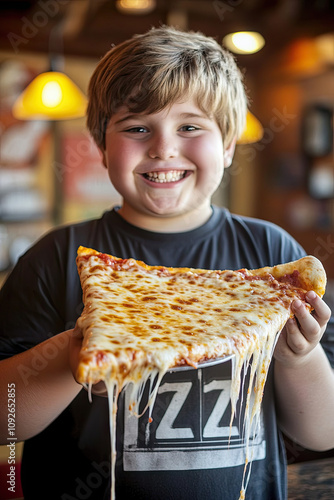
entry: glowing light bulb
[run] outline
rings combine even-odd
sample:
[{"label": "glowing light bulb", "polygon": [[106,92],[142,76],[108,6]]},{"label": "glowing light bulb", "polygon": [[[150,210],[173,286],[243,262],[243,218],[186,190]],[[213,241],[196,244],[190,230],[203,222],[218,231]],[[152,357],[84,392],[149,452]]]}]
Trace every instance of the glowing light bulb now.
[{"label": "glowing light bulb", "polygon": [[241,32],[231,33],[225,36],[223,40],[224,45],[230,50],[235,53],[242,54],[252,54],[259,51],[264,45],[265,41],[263,37],[260,33],[254,32]]},{"label": "glowing light bulb", "polygon": [[253,52],[257,50],[258,46],[257,40],[256,40],[252,34],[244,32],[239,32],[241,33],[236,33],[232,36],[232,40],[235,46],[240,50],[246,51],[249,52]]},{"label": "glowing light bulb", "polygon": [[42,103],[47,107],[52,108],[57,106],[61,103],[63,95],[62,90],[58,82],[52,81],[48,82],[47,82],[43,88],[42,93],[41,100],[42,98]]}]

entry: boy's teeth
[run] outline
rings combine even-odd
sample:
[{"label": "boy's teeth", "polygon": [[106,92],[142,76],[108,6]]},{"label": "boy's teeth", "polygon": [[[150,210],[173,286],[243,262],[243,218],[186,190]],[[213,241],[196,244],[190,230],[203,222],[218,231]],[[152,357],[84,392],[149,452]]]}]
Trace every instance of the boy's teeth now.
[{"label": "boy's teeth", "polygon": [[159,183],[174,182],[178,181],[179,180],[184,177],[185,171],[181,171],[171,170],[173,171],[163,172],[149,172],[145,174],[149,180]]}]

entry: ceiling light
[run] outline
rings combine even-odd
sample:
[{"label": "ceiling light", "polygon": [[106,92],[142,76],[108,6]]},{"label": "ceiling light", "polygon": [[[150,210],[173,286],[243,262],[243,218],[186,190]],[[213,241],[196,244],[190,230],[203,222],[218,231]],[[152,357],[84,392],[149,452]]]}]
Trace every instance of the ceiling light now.
[{"label": "ceiling light", "polygon": [[334,63],[334,32],[330,32],[332,33],[328,33],[318,36],[315,40],[315,44],[319,54],[319,56],[323,62],[327,63],[332,64]]},{"label": "ceiling light", "polygon": [[223,44],[231,51],[238,54],[252,54],[257,52],[262,49],[265,44],[265,41],[263,37],[260,33],[251,31],[241,31],[239,32],[231,33],[225,36],[223,40]]},{"label": "ceiling light", "polygon": [[87,103],[87,99],[77,86],[64,73],[52,71],[40,74],[30,83],[18,98],[14,104],[13,109],[13,114],[17,119],[26,120],[60,120],[81,117],[85,115]]},{"label": "ceiling light", "polygon": [[125,14],[146,14],[154,10],[156,6],[156,0],[116,0],[116,6],[119,11]]},{"label": "ceiling light", "polygon": [[259,120],[248,110],[246,117],[246,125],[244,130],[241,136],[236,143],[241,144],[248,144],[257,142],[261,140],[263,136],[264,132],[263,128]]},{"label": "ceiling light", "polygon": [[48,108],[53,108],[57,106],[61,103],[63,96],[63,94],[60,86],[58,82],[54,81],[50,81],[45,84],[45,85],[42,90],[42,92],[41,99],[44,106]]}]

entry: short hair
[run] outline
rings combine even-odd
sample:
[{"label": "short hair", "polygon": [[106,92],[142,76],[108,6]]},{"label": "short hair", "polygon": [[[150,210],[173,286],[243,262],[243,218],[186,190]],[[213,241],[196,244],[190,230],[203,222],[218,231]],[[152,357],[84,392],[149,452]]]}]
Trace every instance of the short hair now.
[{"label": "short hair", "polygon": [[138,34],[114,47],[101,59],[91,78],[88,91],[89,97],[87,113],[87,126],[95,141],[101,149],[105,149],[105,136],[107,125],[111,117],[122,106],[126,106],[132,113],[155,113],[176,102],[193,97],[201,110],[215,118],[221,130],[224,144],[229,145],[234,137],[239,137],[244,130],[247,110],[247,99],[242,76],[232,55],[222,47],[212,38],[197,32],[183,32],[171,27],[163,26],[158,28],[153,28],[143,34]]}]

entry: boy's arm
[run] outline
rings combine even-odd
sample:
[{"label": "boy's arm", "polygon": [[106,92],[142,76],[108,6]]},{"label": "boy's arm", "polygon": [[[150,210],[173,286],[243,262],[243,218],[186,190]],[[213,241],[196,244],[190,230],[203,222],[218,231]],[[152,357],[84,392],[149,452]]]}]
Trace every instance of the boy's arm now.
[{"label": "boy's arm", "polygon": [[309,292],[306,299],[314,308],[314,313],[310,315],[300,300],[293,303],[295,319],[289,320],[278,341],[275,351],[274,371],[278,421],[283,431],[291,438],[306,448],[321,451],[334,448],[334,374],[326,355],[319,343],[330,317],[330,308],[313,292]]},{"label": "boy's arm", "polygon": [[70,330],[59,334],[28,350],[0,362],[0,442],[8,445],[9,429],[9,415],[13,416],[12,410],[8,411],[8,408],[15,408],[15,429],[14,434],[18,441],[27,439],[39,433],[53,421],[71,402],[83,387],[74,380],[72,369],[76,362],[82,339],[73,335],[74,331]]}]

